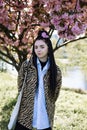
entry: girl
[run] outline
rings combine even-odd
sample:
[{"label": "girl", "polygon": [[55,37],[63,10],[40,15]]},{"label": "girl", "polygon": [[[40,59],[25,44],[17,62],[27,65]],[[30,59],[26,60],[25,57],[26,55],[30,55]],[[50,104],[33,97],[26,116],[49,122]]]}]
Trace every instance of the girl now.
[{"label": "girl", "polygon": [[28,65],[26,61],[23,63],[19,72],[18,81],[18,88],[19,92],[20,92],[26,72],[27,72],[27,76],[26,83],[24,88],[23,95],[20,108],[18,119],[15,129],[16,130],[32,130],[32,128],[36,128],[38,130],[52,130],[53,124],[54,115],[55,109],[55,103],[59,94],[60,89],[61,85],[61,72],[59,68],[56,64],[54,58],[52,45],[48,34],[45,30],[39,31],[38,35],[34,42],[33,47],[32,55],[28,63]]}]

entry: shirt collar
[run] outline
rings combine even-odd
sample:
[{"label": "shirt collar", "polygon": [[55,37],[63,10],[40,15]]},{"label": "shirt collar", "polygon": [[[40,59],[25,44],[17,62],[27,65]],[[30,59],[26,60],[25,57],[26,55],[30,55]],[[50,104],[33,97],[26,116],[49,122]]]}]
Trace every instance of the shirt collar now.
[{"label": "shirt collar", "polygon": [[[48,70],[48,69],[50,65],[49,58],[48,59],[48,60],[46,64],[43,69],[44,70]],[[41,65],[39,59],[37,57],[37,65],[41,67]]]}]

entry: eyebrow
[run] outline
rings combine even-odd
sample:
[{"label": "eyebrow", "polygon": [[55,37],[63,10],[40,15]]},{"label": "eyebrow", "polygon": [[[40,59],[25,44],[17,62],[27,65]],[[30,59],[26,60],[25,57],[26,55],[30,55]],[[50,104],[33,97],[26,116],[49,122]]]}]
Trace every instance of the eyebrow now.
[{"label": "eyebrow", "polygon": [[[33,46],[38,47],[38,45],[35,45]],[[40,46],[45,46],[43,45],[39,45]]]}]

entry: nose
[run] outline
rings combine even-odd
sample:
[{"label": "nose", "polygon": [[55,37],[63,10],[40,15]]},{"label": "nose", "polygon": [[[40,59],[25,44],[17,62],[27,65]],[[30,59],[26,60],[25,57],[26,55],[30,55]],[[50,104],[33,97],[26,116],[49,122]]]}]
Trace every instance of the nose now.
[{"label": "nose", "polygon": [[37,52],[40,52],[41,51],[39,47],[37,50]]}]

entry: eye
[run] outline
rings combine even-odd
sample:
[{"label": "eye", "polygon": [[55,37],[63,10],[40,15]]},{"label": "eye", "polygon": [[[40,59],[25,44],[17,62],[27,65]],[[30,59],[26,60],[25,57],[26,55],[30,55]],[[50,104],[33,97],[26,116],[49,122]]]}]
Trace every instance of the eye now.
[{"label": "eye", "polygon": [[42,45],[39,47],[44,48],[44,46]]}]

